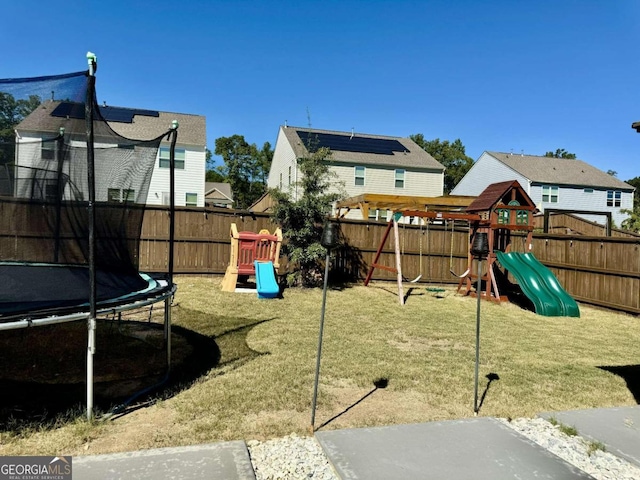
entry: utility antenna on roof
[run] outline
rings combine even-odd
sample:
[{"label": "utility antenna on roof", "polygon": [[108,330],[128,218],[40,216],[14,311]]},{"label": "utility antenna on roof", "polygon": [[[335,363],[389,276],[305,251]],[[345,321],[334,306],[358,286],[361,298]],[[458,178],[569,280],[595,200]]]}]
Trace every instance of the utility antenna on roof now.
[{"label": "utility antenna on roof", "polygon": [[54,101],[55,100],[54,96],[54,92],[52,89],[51,94],[51,101]]},{"label": "utility antenna on roof", "polygon": [[307,113],[308,123],[308,127],[310,130],[312,125],[311,122],[310,111],[308,105],[307,108]]},{"label": "utility antenna on roof", "polygon": [[353,138],[354,134],[354,127],[352,127],[351,136],[350,135],[350,140]]},{"label": "utility antenna on roof", "polygon": [[287,122],[287,120],[285,120],[284,125],[285,129],[286,128],[288,127]]},{"label": "utility antenna on roof", "polygon": [[522,152],[524,152],[522,148],[521,153],[521,157],[525,156],[524,155],[524,153]]}]

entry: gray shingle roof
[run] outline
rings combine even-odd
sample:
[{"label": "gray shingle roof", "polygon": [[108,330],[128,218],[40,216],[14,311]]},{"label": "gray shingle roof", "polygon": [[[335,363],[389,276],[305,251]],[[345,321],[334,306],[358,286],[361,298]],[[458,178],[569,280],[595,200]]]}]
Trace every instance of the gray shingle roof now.
[{"label": "gray shingle roof", "polygon": [[578,159],[567,159],[539,156],[504,153],[487,151],[486,153],[492,156],[513,170],[535,183],[554,184],[612,188],[633,191],[634,187]]},{"label": "gray shingle roof", "polygon": [[[206,143],[206,121],[205,116],[165,112],[159,112],[159,117],[153,117],[141,115],[136,115],[132,123],[108,122],[111,128],[117,133],[127,138],[139,140],[149,140],[155,138],[169,130],[173,120],[178,120],[179,124],[178,133],[178,143],[184,145],[200,146],[204,147]],[[47,101],[42,104],[21,122],[17,127],[18,131],[40,132],[57,134],[61,126],[69,129],[67,131],[83,131],[84,119],[71,119],[51,116],[51,112],[62,102],[59,101]],[[70,127],[70,123],[82,122],[80,128]]]},{"label": "gray shingle roof", "polygon": [[344,136],[346,141],[352,137],[362,139],[373,139],[396,140],[403,146],[405,151],[388,154],[365,153],[345,150],[332,150],[332,155],[329,160],[335,162],[345,162],[363,165],[372,165],[424,169],[443,171],[445,167],[409,138],[387,136],[347,132],[334,131],[289,126],[281,127],[297,158],[308,156],[307,148],[296,131]]},{"label": "gray shingle roof", "polygon": [[216,190],[225,197],[232,200],[233,198],[233,194],[231,189],[231,185],[229,183],[221,182],[205,182],[205,195],[209,195],[215,190]]}]

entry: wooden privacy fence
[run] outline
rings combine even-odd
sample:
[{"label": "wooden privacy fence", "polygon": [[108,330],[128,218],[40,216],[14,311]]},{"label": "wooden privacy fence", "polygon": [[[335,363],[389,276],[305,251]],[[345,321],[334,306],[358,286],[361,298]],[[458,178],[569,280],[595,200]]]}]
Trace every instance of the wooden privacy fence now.
[{"label": "wooden privacy fence", "polygon": [[[552,270],[565,288],[577,300],[640,315],[640,237],[633,238],[547,234],[534,234],[533,252],[540,261]],[[181,207],[176,210],[174,257],[174,271],[178,274],[224,274],[230,258],[230,226],[235,222],[239,231],[259,232],[262,228],[273,232],[276,226],[267,214],[255,214],[227,209]],[[457,284],[460,279],[449,270],[459,275],[466,270],[469,239],[464,223],[458,222],[453,229],[450,221],[439,225],[421,226],[400,224],[398,241],[402,257],[402,271],[407,281],[421,276],[419,285],[440,284]],[[53,238],[45,221],[38,221],[39,207],[18,205],[19,210],[0,210],[0,260],[28,259],[44,262]],[[387,225],[383,222],[343,220],[341,224],[342,246],[333,254],[333,272],[348,280],[360,280],[364,278],[379,246]],[[138,252],[139,270],[149,272],[168,272],[169,216],[166,207],[146,207]],[[387,241],[378,263],[395,268],[393,234]],[[381,269],[375,269],[373,280],[395,280],[395,274]],[[512,235],[512,250],[525,252],[524,236]],[[287,272],[287,261],[282,259],[279,273]]]},{"label": "wooden privacy fence", "polygon": [[[232,223],[236,223],[238,231],[259,232],[262,228],[273,232],[277,226],[271,220],[268,214],[254,214],[228,209],[176,208],[174,255],[174,272],[180,274],[224,274],[230,258],[230,229]],[[147,208],[143,224],[141,238],[139,265],[140,271],[155,272],[168,272],[169,225],[169,214],[165,207]]]},{"label": "wooden privacy fence", "polygon": [[[569,293],[580,301],[636,314],[640,314],[640,238],[570,236],[555,234],[534,234],[533,252],[539,260],[552,270]],[[276,227],[267,214],[248,215],[244,212],[222,209],[179,208],[176,213],[175,272],[185,274],[224,274],[230,255],[230,224],[235,221],[239,230],[257,232],[264,228],[273,231]],[[458,276],[467,269],[468,231],[462,222],[457,222],[453,230],[450,221],[439,225],[421,226],[400,224],[398,241],[402,256],[403,276],[410,281],[422,275],[418,284],[425,286],[432,284],[458,284]],[[364,278],[388,224],[381,222],[343,220],[341,224],[342,247],[335,251],[332,271],[346,279],[355,280]],[[140,249],[140,270],[145,271],[166,271],[168,255],[168,212],[161,208],[149,208],[145,214]],[[393,236],[390,235],[378,263],[395,268]],[[396,280],[393,273],[380,269],[375,269],[373,280]],[[525,251],[524,237],[514,234],[512,244],[513,251]],[[286,272],[287,264],[284,260],[280,273]]]}]

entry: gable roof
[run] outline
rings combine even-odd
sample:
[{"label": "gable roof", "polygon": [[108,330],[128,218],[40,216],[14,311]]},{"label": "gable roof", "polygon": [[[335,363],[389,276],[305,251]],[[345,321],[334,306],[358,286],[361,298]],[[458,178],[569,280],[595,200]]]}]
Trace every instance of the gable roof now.
[{"label": "gable roof", "polygon": [[486,151],[490,155],[513,170],[535,183],[573,185],[593,187],[602,187],[629,190],[633,191],[634,187],[592,166],[581,160],[528,155],[523,155]]},{"label": "gable roof", "polygon": [[[206,143],[206,121],[205,116],[165,112],[152,112],[158,115],[146,115],[144,110],[123,109],[119,107],[101,106],[100,110],[105,112],[105,117],[110,118],[108,114],[109,109],[130,110],[132,122],[114,120],[108,121],[109,126],[117,133],[127,138],[139,140],[148,140],[156,138],[169,130],[173,120],[177,120],[179,124],[178,133],[178,143],[182,144],[205,147]],[[49,100],[41,104],[15,128],[19,131],[39,132],[57,134],[61,126],[69,129],[67,131],[84,131],[84,118],[74,118],[70,116],[60,116],[52,115],[56,108],[69,102],[53,101]],[[83,122],[78,128],[70,127],[71,123],[76,126],[78,122]]]},{"label": "gable roof", "polygon": [[332,153],[329,162],[346,162],[360,165],[385,166],[400,168],[411,168],[444,171],[445,167],[409,138],[314,129],[290,126],[280,127],[298,159],[309,155],[307,148],[308,141],[317,142],[319,147],[328,146]]},{"label": "gable roof", "polygon": [[514,189],[516,189],[515,198],[521,205],[526,206],[535,207],[534,203],[518,181],[512,180],[508,181],[500,182],[488,185],[485,189],[465,210],[471,212],[484,211],[489,210],[501,200],[507,194]]},{"label": "gable roof", "polygon": [[211,198],[225,198],[232,201],[233,197],[230,183],[220,182],[205,182],[205,196],[209,196],[213,193],[218,191],[218,195],[215,195]]}]

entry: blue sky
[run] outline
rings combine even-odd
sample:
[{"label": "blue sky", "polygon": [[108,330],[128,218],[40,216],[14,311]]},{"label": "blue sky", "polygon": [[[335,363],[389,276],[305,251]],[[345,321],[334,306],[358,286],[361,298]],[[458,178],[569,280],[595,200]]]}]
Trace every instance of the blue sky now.
[{"label": "blue sky", "polygon": [[113,105],[206,115],[208,147],[213,150],[216,137],[239,134],[260,147],[267,140],[274,146],[280,124],[326,129],[397,136],[421,133],[428,139],[454,140],[460,137],[470,157],[477,159],[484,150],[540,155],[562,147],[602,170],[615,170],[623,181],[640,175],[640,135],[631,129],[631,122],[640,121],[640,63],[636,49],[640,42],[640,3],[636,0],[490,0],[378,1],[374,0],[276,1],[87,1],[47,2],[23,0],[3,6],[3,47],[0,78],[38,76],[85,70],[88,49],[98,54],[97,91],[99,101]]}]

